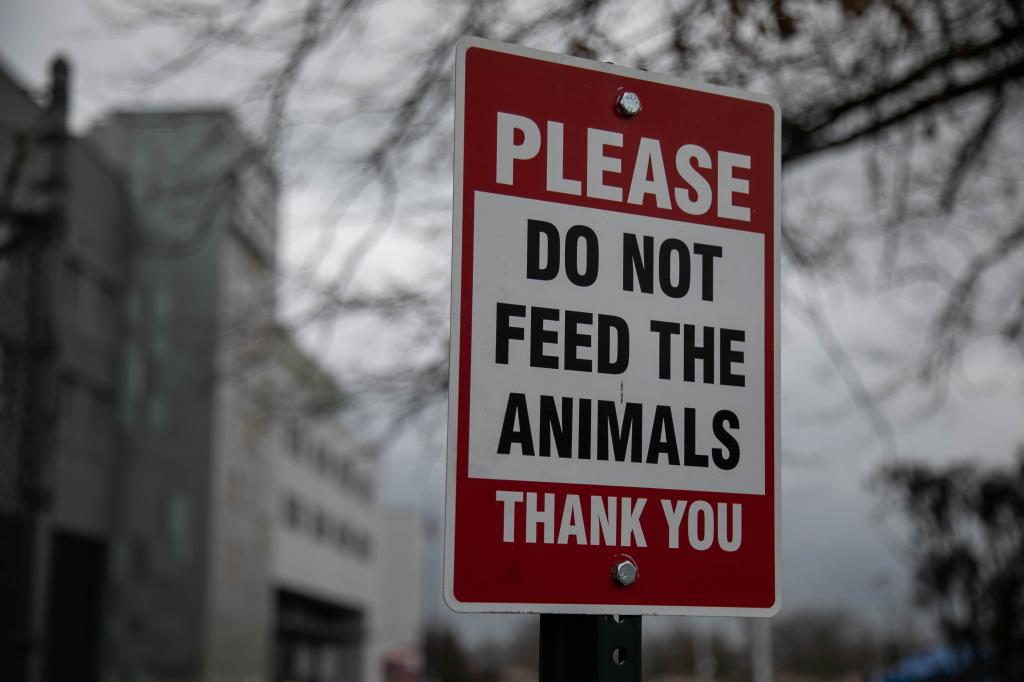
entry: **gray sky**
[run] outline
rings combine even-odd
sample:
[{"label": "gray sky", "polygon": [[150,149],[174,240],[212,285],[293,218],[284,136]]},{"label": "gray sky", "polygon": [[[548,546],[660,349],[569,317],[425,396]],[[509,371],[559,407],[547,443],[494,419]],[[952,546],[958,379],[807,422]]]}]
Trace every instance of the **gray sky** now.
[{"label": "gray sky", "polygon": [[[897,532],[876,518],[877,503],[864,484],[882,460],[877,435],[851,406],[848,394],[814,335],[800,319],[784,308],[782,364],[783,410],[783,611],[808,607],[848,608],[889,627],[897,627],[908,605],[906,571],[898,557],[901,546]],[[154,54],[166,36],[112,38],[90,10],[90,3],[55,0],[4,0],[0,5],[0,56],[18,79],[34,91],[43,87],[48,59],[59,50],[74,61],[74,123],[81,130],[112,106],[127,107],[152,103],[157,95],[143,88],[124,88],[123,69]],[[942,410],[923,419],[914,413],[921,400],[913,394],[883,408],[894,428],[900,455],[942,461],[961,456],[986,461],[1005,461],[1024,438],[1024,375],[1021,358],[991,342],[972,346],[954,375],[949,402]],[[916,306],[913,295],[866,300],[845,287],[832,285],[820,290],[838,336],[852,348],[882,339],[911,343],[913,337],[906,323]],[[443,442],[440,435],[432,440],[406,439],[387,457],[385,496],[393,504],[418,508],[439,526],[443,508]],[[826,191],[835,209],[855,216],[865,202],[861,170],[855,150],[799,169],[787,179],[787,193],[806,195],[806,186],[828,182]],[[302,227],[318,195],[299,186],[284,198],[283,230],[286,253],[300,253],[305,239]],[[159,89],[159,101],[216,102],[225,89],[207,76],[187,76]],[[382,241],[363,269],[370,278],[418,257],[411,243],[396,237]],[[465,633],[481,637],[503,632],[514,619],[502,616],[457,617]],[[440,588],[439,550],[432,548],[427,584]],[[817,291],[814,284],[785,277],[791,292]],[[436,598],[427,610],[430,618],[453,618]],[[359,354],[359,346],[348,345],[348,352]]]}]

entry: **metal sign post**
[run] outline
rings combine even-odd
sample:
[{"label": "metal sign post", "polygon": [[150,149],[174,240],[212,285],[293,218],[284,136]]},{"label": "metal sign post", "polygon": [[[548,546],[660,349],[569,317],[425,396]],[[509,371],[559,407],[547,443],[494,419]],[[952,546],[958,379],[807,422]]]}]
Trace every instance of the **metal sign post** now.
[{"label": "metal sign post", "polygon": [[599,616],[552,614],[541,614],[540,619],[540,682],[578,682],[582,680],[598,682],[640,682],[642,673],[641,654],[641,616]]}]

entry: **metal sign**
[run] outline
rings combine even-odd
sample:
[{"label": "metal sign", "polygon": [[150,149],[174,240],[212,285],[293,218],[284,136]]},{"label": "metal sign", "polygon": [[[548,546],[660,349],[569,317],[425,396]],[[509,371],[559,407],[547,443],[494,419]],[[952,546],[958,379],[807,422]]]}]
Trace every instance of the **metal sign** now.
[{"label": "metal sign", "polygon": [[452,323],[446,516],[445,599],[453,610],[573,613],[771,615],[779,605],[779,412],[778,269],[780,169],[778,108],[763,96],[477,39],[466,39],[458,46],[452,285]]}]

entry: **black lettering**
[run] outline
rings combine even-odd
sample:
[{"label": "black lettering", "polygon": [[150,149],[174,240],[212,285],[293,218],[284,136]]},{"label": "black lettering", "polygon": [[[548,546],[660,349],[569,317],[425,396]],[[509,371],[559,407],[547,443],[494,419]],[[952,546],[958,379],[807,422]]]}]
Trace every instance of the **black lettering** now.
[{"label": "black lettering", "polygon": [[573,399],[569,397],[561,398],[562,408],[560,417],[553,396],[541,395],[540,400],[539,455],[543,457],[550,457],[551,451],[551,440],[554,439],[558,456],[564,458],[572,458],[572,429]]},{"label": "black lettering", "polygon": [[680,329],[679,323],[652,320],[650,323],[650,329],[659,335],[658,370],[660,379],[671,379],[671,336],[679,333]]},{"label": "black lettering", "polygon": [[702,288],[701,296],[703,301],[713,301],[714,285],[714,259],[721,257],[723,252],[722,247],[716,245],[712,245],[697,243],[693,243],[693,253],[697,255],[701,256]]},{"label": "black lettering", "polygon": [[654,239],[649,236],[643,236],[643,255],[641,255],[636,235],[625,233],[623,237],[623,291],[633,291],[633,283],[635,278],[642,293],[653,293],[654,278],[653,265]]},{"label": "black lettering", "polygon": [[589,372],[592,368],[592,360],[579,358],[578,351],[579,347],[591,348],[591,335],[578,332],[579,324],[591,325],[593,321],[593,313],[565,310],[564,351],[563,355],[564,361],[564,368],[568,370]]},{"label": "black lettering", "polygon": [[[527,219],[527,279],[552,280],[559,273],[559,262],[560,244],[558,231],[553,224],[541,220]],[[541,263],[540,249],[542,236],[546,238],[546,263]]]},{"label": "black lettering", "polygon": [[709,326],[703,327],[703,346],[696,345],[695,336],[696,326],[689,324],[684,324],[683,332],[684,381],[695,382],[695,370],[696,360],[699,359],[703,361],[702,381],[706,384],[714,384],[714,363],[715,357],[714,334],[714,328]]},{"label": "black lettering", "polygon": [[591,455],[591,407],[592,401],[589,399],[579,399],[578,423],[577,444],[578,451],[577,456],[580,459],[590,459]]},{"label": "black lettering", "polygon": [[558,309],[534,306],[531,310],[530,359],[530,366],[535,367],[557,369],[559,364],[557,355],[545,355],[543,345],[557,342],[558,335],[556,331],[544,329],[544,321],[558,321],[561,313]]},{"label": "black lettering", "polygon": [[647,463],[657,464],[661,454],[667,455],[669,465],[680,465],[671,407],[659,404],[655,409],[650,441],[647,454]]},{"label": "black lettering", "polygon": [[[662,243],[659,253],[659,280],[662,291],[667,295],[674,298],[682,298],[688,293],[690,282],[690,253],[685,243],[678,239],[670,238]],[[678,282],[673,284],[671,280],[672,259],[673,252],[677,254],[678,270]]]},{"label": "black lettering", "polygon": [[498,454],[510,454],[512,443],[518,443],[523,455],[534,456],[534,450],[533,441],[525,395],[521,393],[510,393],[508,400],[497,450]]},{"label": "black lettering", "polygon": [[[599,249],[597,236],[592,229],[584,225],[575,225],[569,229],[566,235],[565,254],[566,276],[576,286],[589,286],[594,283],[598,274],[599,254]],[[581,273],[578,266],[578,252],[580,238],[584,241],[586,249],[585,261],[586,269]]]},{"label": "black lettering", "polygon": [[495,360],[496,364],[508,364],[509,340],[513,339],[524,340],[524,329],[520,327],[511,327],[510,322],[510,317],[525,317],[526,306],[498,302],[496,306],[496,339]]},{"label": "black lettering", "polygon": [[713,417],[713,433],[720,443],[726,448],[727,454],[719,447],[712,448],[712,458],[718,469],[729,470],[736,468],[740,458],[740,449],[737,440],[725,427],[727,426],[732,429],[738,429],[740,425],[738,417],[734,412],[727,410],[719,410]]},{"label": "black lettering", "polygon": [[690,407],[684,408],[684,466],[708,467],[708,455],[697,454],[695,445],[696,437],[696,416],[695,409]]},{"label": "black lettering", "polygon": [[744,352],[740,350],[733,350],[732,345],[734,341],[742,344],[745,340],[745,331],[722,328],[719,335],[721,349],[720,354],[720,383],[724,385],[741,387],[745,385],[745,377],[741,374],[734,374],[732,369],[733,363],[744,363]]},{"label": "black lettering", "polygon": [[598,437],[596,458],[600,460],[608,460],[610,439],[615,460],[621,462],[625,460],[628,445],[630,450],[631,461],[639,463],[643,461],[641,437],[641,428],[642,406],[638,403],[625,403],[621,424],[619,420],[615,401],[598,400],[597,405],[597,419]]},{"label": "black lettering", "polygon": [[[629,332],[627,323],[620,317],[607,315],[598,315],[598,372],[608,374],[621,374],[627,369],[629,361]],[[612,361],[610,346],[612,329],[616,332],[616,358]]]}]

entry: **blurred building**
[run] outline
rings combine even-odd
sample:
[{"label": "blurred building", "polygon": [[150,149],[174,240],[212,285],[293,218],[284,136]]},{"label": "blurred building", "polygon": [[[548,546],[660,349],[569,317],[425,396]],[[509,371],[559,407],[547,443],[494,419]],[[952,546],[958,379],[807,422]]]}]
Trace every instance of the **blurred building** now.
[{"label": "blurred building", "polygon": [[376,505],[377,465],[374,454],[336,417],[344,396],[326,372],[279,328],[276,302],[277,180],[260,150],[249,142],[226,110],[114,113],[83,140],[66,136],[63,112],[36,102],[4,76],[0,98],[4,165],[18,158],[17,133],[39,140],[28,167],[46,182],[16,183],[33,189],[13,203],[42,215],[29,246],[0,251],[0,281],[4,284],[1,380],[4,411],[0,416],[0,442],[15,444],[0,455],[0,485],[5,547],[18,545],[17,559],[1,562],[14,580],[4,598],[20,598],[19,608],[3,620],[4,649],[20,662],[4,680],[377,680],[394,651],[417,647],[419,631],[419,535],[414,521],[386,514]]},{"label": "blurred building", "polygon": [[272,540],[271,575],[274,586],[276,679],[288,680],[361,678],[369,666],[368,648],[379,648],[372,634],[382,635],[380,605],[388,596],[378,591],[384,567],[380,551],[387,544],[379,513],[374,504],[374,491],[377,485],[375,462],[349,431],[330,416],[339,397],[336,388],[314,361],[287,342],[280,347],[280,366],[284,373],[285,395],[300,396],[305,404],[296,412],[276,411],[286,417],[274,422],[274,439],[282,456],[274,457],[275,504]]},{"label": "blurred building", "polygon": [[0,680],[76,679],[87,682],[97,679],[101,638],[98,630],[116,512],[117,468],[123,459],[117,420],[119,361],[123,328],[121,307],[127,284],[127,223],[130,212],[120,176],[94,147],[67,136],[68,67],[58,60],[42,107],[0,67],[0,360],[0,643]]}]

